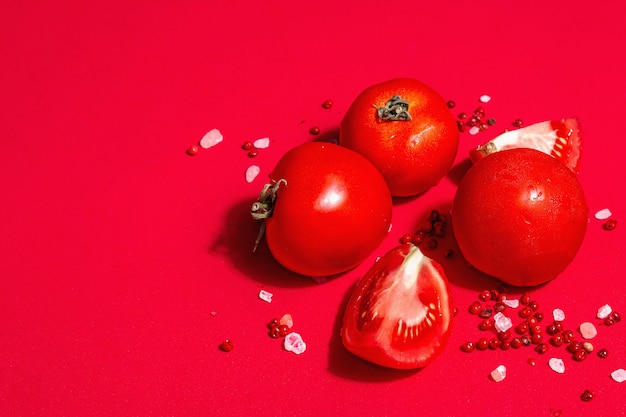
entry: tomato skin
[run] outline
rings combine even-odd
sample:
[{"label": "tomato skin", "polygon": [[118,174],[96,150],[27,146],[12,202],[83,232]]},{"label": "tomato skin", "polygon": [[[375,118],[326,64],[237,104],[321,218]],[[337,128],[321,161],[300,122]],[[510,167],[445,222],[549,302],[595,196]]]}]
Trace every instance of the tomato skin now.
[{"label": "tomato skin", "polygon": [[453,230],[461,251],[467,261],[479,270],[516,286],[532,286],[544,283],[554,278],[570,264],[581,245],[585,235],[588,219],[588,207],[581,187],[575,174],[561,162],[537,150],[518,148],[494,153],[479,160],[471,167],[460,183],[453,202],[452,217]]},{"label": "tomato skin", "polygon": [[382,241],[388,232],[391,220],[392,202],[388,187],[379,172],[363,157],[352,151],[330,143],[313,142],[298,146],[287,152],[279,161],[270,176],[272,181],[286,180],[286,184],[278,187],[273,214],[266,221],[266,240],[273,257],[286,268],[301,275],[314,276],[327,276],[344,272],[360,264]]},{"label": "tomato skin", "polygon": [[[447,173],[455,160],[459,143],[459,133],[456,121],[442,97],[430,87],[416,80],[405,78],[398,78],[374,85],[364,90],[354,101],[343,118],[340,128],[340,145],[354,150],[366,157],[379,169],[385,178],[393,196],[412,196],[422,193],[439,182]],[[391,97],[398,95],[408,102],[411,121],[383,121],[379,119],[376,108],[384,106]]]},{"label": "tomato skin", "polygon": [[450,334],[454,310],[451,300],[448,281],[441,266],[423,254],[415,245],[409,243],[395,247],[378,260],[358,283],[352,293],[345,312],[341,333],[342,341],[346,349],[362,359],[386,367],[398,369],[417,369],[426,366],[442,353]]}]

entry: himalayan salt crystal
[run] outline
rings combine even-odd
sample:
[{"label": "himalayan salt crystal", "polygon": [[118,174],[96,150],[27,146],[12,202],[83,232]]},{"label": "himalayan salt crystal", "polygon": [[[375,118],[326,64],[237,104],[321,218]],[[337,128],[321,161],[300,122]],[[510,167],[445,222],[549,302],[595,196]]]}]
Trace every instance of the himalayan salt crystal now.
[{"label": "himalayan salt crystal", "polygon": [[597,318],[601,319],[605,319],[607,317],[612,313],[612,309],[610,305],[606,304],[604,305],[598,309],[597,314]]},{"label": "himalayan salt crystal", "polygon": [[564,361],[558,358],[551,358],[548,363],[548,364],[552,370],[556,372],[561,374],[565,372],[565,366]]},{"label": "himalayan salt crystal", "polygon": [[506,378],[506,367],[503,365],[499,365],[497,368],[492,371],[490,375],[492,379],[496,382],[500,382]]},{"label": "himalayan salt crystal", "polygon": [[612,379],[619,383],[626,381],[626,370],[625,370],[621,368],[612,372],[611,375]]},{"label": "himalayan salt crystal", "polygon": [[294,323],[293,324],[293,319],[291,315],[288,313],[286,314],[284,314],[279,320],[279,324],[282,325],[286,325],[288,328],[292,328]]},{"label": "himalayan salt crystal", "polygon": [[212,147],[218,144],[223,141],[223,136],[218,129],[212,129],[203,136],[199,143],[202,148],[207,149]]},{"label": "himalayan salt crystal", "polygon": [[480,132],[480,128],[478,126],[474,126],[470,128],[468,132],[469,132],[470,135],[475,135],[479,133]]},{"label": "himalayan salt crystal", "polygon": [[218,314],[218,312],[216,311],[211,311],[210,314],[211,317],[216,317]]},{"label": "himalayan salt crystal", "polygon": [[595,218],[598,220],[605,220],[611,217],[612,213],[610,209],[606,208],[604,208],[595,213]]},{"label": "himalayan salt crystal", "polygon": [[563,310],[557,308],[553,310],[553,317],[555,321],[564,321],[565,319],[565,314]]},{"label": "himalayan salt crystal", "polygon": [[491,99],[491,97],[490,96],[485,94],[480,96],[479,101],[482,103],[486,103],[490,101]]},{"label": "himalayan salt crystal", "polygon": [[590,322],[585,322],[580,325],[579,329],[581,334],[583,338],[588,339],[593,339],[596,335],[597,337],[597,330],[594,324]]},{"label": "himalayan salt crystal", "polygon": [[269,303],[273,302],[272,301],[273,294],[269,292],[261,289],[258,295],[260,299]]},{"label": "himalayan salt crystal", "polygon": [[512,320],[501,312],[499,312],[494,315],[494,325],[498,332],[503,332],[513,327],[512,322]]},{"label": "himalayan salt crystal", "polygon": [[254,147],[258,149],[264,149],[268,148],[270,143],[270,139],[268,138],[260,138],[262,139],[258,139],[253,142]]},{"label": "himalayan salt crystal", "polygon": [[247,182],[250,183],[259,175],[260,171],[260,167],[256,165],[252,165],[247,168],[247,169],[245,173],[245,177]]},{"label": "himalayan salt crystal", "polygon": [[507,306],[511,308],[518,308],[519,306],[519,300],[517,299],[507,299],[505,298],[502,302]]},{"label": "himalayan salt crystal", "polygon": [[295,332],[291,332],[285,336],[284,341],[284,347],[286,351],[292,352],[298,355],[303,353],[306,349],[306,344],[303,340],[300,334]]}]

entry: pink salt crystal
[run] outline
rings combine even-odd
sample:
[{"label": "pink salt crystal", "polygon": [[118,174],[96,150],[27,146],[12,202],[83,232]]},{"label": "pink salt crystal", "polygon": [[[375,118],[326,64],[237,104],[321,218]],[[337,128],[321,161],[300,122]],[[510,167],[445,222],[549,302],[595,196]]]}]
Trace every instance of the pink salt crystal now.
[{"label": "pink salt crystal", "polygon": [[272,301],[273,294],[269,292],[261,289],[258,295],[260,299],[269,303],[273,302]]},{"label": "pink salt crystal", "polygon": [[481,95],[479,99],[480,102],[482,103],[486,103],[490,101],[491,99],[492,98],[488,95]]},{"label": "pink salt crystal", "polygon": [[279,324],[281,325],[285,325],[289,328],[293,327],[293,320],[292,316],[288,313],[286,314],[284,314],[279,320]]},{"label": "pink salt crystal", "polygon": [[218,313],[217,311],[211,311],[210,313],[211,317],[216,317]]},{"label": "pink salt crystal", "polygon": [[598,220],[605,220],[611,217],[612,213],[610,209],[606,208],[604,208],[595,213],[595,218]]},{"label": "pink salt crystal", "polygon": [[501,312],[499,312],[494,315],[494,325],[498,332],[503,332],[509,329],[513,326],[512,324],[512,320]]},{"label": "pink salt crystal", "polygon": [[212,129],[203,136],[199,143],[202,148],[207,149],[214,146],[223,141],[223,136],[218,129]]},{"label": "pink salt crystal", "polygon": [[496,382],[500,382],[506,378],[506,367],[503,365],[499,365],[497,368],[492,371],[490,375],[492,379]]},{"label": "pink salt crystal", "polygon": [[245,173],[245,177],[247,182],[250,183],[257,177],[260,172],[260,167],[256,165],[252,165],[247,168],[247,169]]},{"label": "pink salt crystal", "polygon": [[565,366],[564,361],[558,358],[551,358],[548,363],[551,369],[556,372],[561,374],[565,372]]},{"label": "pink salt crystal", "polygon": [[563,310],[557,308],[553,310],[553,317],[555,321],[564,321],[565,319],[565,314]]},{"label": "pink salt crystal", "polygon": [[468,132],[469,132],[470,135],[475,135],[479,133],[480,132],[480,128],[478,126],[474,126],[470,128]]},{"label": "pink salt crystal", "polygon": [[612,312],[612,307],[607,304],[604,305],[598,309],[597,316],[597,318],[602,319],[604,319],[609,316]]},{"label": "pink salt crystal", "polygon": [[612,372],[611,375],[612,379],[619,383],[626,381],[626,370],[625,370],[621,368]]},{"label": "pink salt crystal", "polygon": [[519,306],[519,300],[517,299],[507,299],[505,298],[502,302],[507,306],[513,308],[518,308]]},{"label": "pink salt crystal", "polygon": [[295,332],[291,332],[285,336],[284,343],[284,347],[286,351],[289,351],[299,355],[299,354],[303,353],[306,349],[306,344],[303,340],[300,334]]},{"label": "pink salt crystal", "polygon": [[580,325],[579,329],[583,338],[587,339],[591,339],[595,337],[597,334],[597,330],[594,324],[590,322],[584,322]]},{"label": "pink salt crystal", "polygon": [[258,149],[263,149],[268,148],[270,143],[270,139],[268,138],[260,138],[262,139],[258,139],[253,142],[254,147]]}]

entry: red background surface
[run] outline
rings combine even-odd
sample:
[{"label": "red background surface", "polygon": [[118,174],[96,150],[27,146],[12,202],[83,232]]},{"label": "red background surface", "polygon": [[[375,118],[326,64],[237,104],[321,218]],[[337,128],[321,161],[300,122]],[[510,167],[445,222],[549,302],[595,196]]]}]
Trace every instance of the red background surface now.
[{"label": "red background surface", "polygon": [[[624,279],[624,224],[607,233],[592,214],[607,206],[619,221],[624,220],[622,141],[626,65],[623,56],[626,34],[620,2],[495,2],[304,2],[13,1],[0,5],[1,96],[0,213],[0,416],[36,416],[401,415],[559,415],[623,415],[625,388],[608,377],[612,370],[626,366],[626,324],[600,328],[594,344],[610,349],[610,357],[574,363],[562,347],[540,357],[531,350],[462,353],[458,346],[481,335],[466,309],[481,289],[497,287],[499,283],[467,268],[459,256],[445,261],[459,313],[449,345],[436,362],[419,372],[398,372],[374,367],[346,353],[338,337],[344,303],[354,282],[405,232],[413,229],[423,214],[451,203],[458,178],[467,167],[467,151],[505,129],[518,117],[528,123],[577,115],[586,136],[580,178],[590,206],[589,230],[577,258],[559,278],[531,292],[549,318],[554,307],[563,308],[569,328],[594,318],[598,307],[606,303],[626,314]],[[264,245],[254,256],[250,251],[257,230],[247,213],[277,159],[289,148],[312,139],[307,130],[314,125],[332,136],[350,102],[367,85],[400,76],[419,78],[458,103],[456,110],[472,112],[481,93],[494,97],[484,108],[498,125],[473,137],[464,133],[453,174],[422,196],[396,202],[391,235],[362,266],[322,284],[292,275],[275,264]],[[289,311],[309,347],[300,357],[282,350],[280,341],[267,337],[266,322]],[[184,152],[212,127],[222,130],[224,142],[191,158]],[[252,161],[241,148],[242,142],[270,136],[272,145]],[[500,363],[508,367],[508,378],[496,385],[487,376]],[[545,365],[551,356],[563,357],[567,368],[561,376]],[[263,171],[252,184],[245,183],[244,171],[253,162]],[[236,348],[227,354],[217,348],[225,337],[234,340]],[[587,404],[578,399],[583,389],[595,390],[596,398]],[[262,287],[275,295],[271,305],[257,298]],[[327,98],[336,104],[328,111],[320,106]],[[441,247],[455,247],[450,236]]]}]

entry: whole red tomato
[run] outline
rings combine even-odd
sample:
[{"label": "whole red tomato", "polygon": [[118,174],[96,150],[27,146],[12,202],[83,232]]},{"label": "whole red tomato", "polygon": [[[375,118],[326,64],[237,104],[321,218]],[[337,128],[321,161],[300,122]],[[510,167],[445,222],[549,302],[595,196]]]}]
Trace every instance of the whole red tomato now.
[{"label": "whole red tomato", "polygon": [[343,345],[351,352],[363,359],[382,366],[399,369],[414,369],[424,367],[435,359],[442,351],[449,337],[454,309],[451,303],[448,282],[441,266],[423,254],[417,246],[409,243],[398,246],[380,258],[359,282],[351,295],[345,312],[341,333]]},{"label": "whole red tomato", "polygon": [[477,161],[469,170],[460,183],[453,202],[452,217],[453,230],[461,251],[467,261],[477,269],[515,286],[533,286],[549,281],[565,269],[573,259],[581,245],[586,231],[588,219],[588,209],[582,189],[575,174],[560,161],[539,151],[525,148],[519,148],[496,152]]},{"label": "whole red tomato", "polygon": [[340,126],[340,144],[361,154],[369,160],[380,170],[388,184],[393,196],[410,196],[422,193],[437,183],[446,175],[454,161],[459,143],[459,134],[456,122],[442,97],[430,87],[416,80],[405,78],[399,78],[371,86],[362,92],[350,106]]},{"label": "whole red tomato", "polygon": [[287,152],[279,161],[270,176],[271,182],[264,190],[259,201],[253,205],[253,216],[260,218],[264,211],[271,210],[269,217],[265,216],[266,240],[273,257],[287,269],[300,274],[310,276],[326,276],[341,273],[358,265],[377,247],[388,233],[392,211],[392,200],[386,183],[376,168],[363,157],[348,149],[329,143],[314,142],[298,146]]}]

